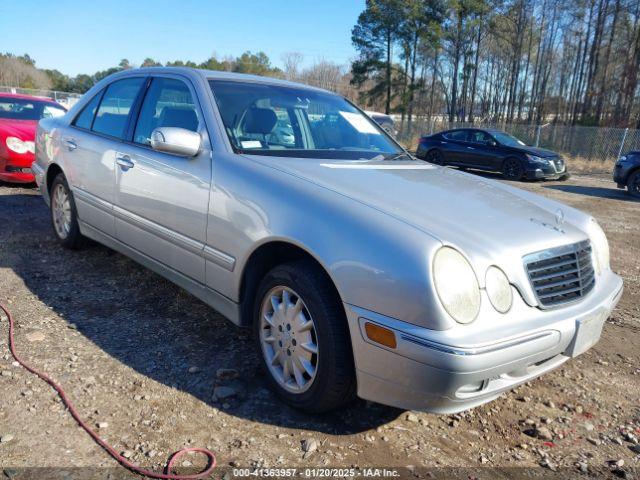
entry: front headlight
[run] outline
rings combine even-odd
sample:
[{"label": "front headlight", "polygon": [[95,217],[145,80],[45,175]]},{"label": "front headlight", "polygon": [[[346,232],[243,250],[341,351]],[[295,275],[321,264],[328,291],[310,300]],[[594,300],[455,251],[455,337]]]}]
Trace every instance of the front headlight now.
[{"label": "front headlight", "polygon": [[16,153],[21,154],[27,153],[29,151],[29,147],[28,143],[16,137],[10,136],[6,138],[6,144],[9,149]]},{"label": "front headlight", "polygon": [[478,281],[470,264],[460,252],[450,247],[441,247],[436,254],[433,263],[434,282],[438,296],[444,308],[455,321],[465,324],[473,321],[478,314],[480,307],[480,291]]},{"label": "front headlight", "polygon": [[600,274],[603,271],[610,268],[610,255],[608,242],[605,233],[599,225],[596,220],[592,219],[589,228],[589,234],[593,251],[595,262],[596,263],[595,267],[596,273]]},{"label": "front headlight", "polygon": [[546,164],[544,165],[548,164],[548,160],[542,157],[530,154],[526,154],[527,158],[531,161],[537,163]]},{"label": "front headlight", "polygon": [[513,297],[510,283],[505,273],[497,267],[492,266],[487,269],[485,280],[485,288],[490,301],[494,308],[501,313],[507,313],[510,309],[512,305]]}]

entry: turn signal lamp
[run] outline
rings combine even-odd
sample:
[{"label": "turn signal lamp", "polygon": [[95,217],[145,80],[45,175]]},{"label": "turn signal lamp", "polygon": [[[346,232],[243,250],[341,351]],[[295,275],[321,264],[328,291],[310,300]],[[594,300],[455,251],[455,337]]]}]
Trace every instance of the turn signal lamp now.
[{"label": "turn signal lamp", "polygon": [[389,329],[383,327],[372,323],[366,322],[365,325],[365,331],[368,338],[372,341],[390,348],[394,349],[397,347],[397,343],[395,335],[393,331]]}]

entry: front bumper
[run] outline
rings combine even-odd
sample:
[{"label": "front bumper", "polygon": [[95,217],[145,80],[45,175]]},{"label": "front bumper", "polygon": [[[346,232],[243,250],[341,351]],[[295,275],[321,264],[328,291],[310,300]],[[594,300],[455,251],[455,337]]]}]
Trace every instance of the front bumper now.
[{"label": "front bumper", "polygon": [[529,164],[525,170],[525,178],[530,180],[543,179],[551,180],[554,179],[564,179],[569,178],[570,175],[567,170],[566,163],[562,160],[551,160],[549,164],[543,164],[531,162]]},{"label": "front bumper", "polygon": [[617,162],[615,165],[612,176],[614,181],[619,188],[625,188],[626,186],[629,175],[634,166],[638,166],[630,162]]},{"label": "front bumper", "polygon": [[0,180],[5,182],[12,183],[24,183],[26,184],[34,182],[34,176],[32,173],[18,172],[8,172],[0,172]]},{"label": "front bumper", "polygon": [[[602,326],[622,295],[622,280],[610,270],[602,275],[596,288],[580,302],[553,310],[544,311],[526,305],[520,300],[504,318],[514,314],[515,326],[505,327],[503,336],[488,341],[472,329],[469,333],[462,333],[467,326],[462,325],[452,328],[459,332],[429,330],[350,305],[345,305],[350,329],[357,375],[358,395],[362,398],[401,408],[443,413],[452,413],[468,409],[495,399],[503,392],[555,368],[594,345],[599,340]],[[368,339],[364,331],[366,321],[378,324],[394,331],[398,346],[394,349],[377,344]]]},{"label": "front bumper", "polygon": [[31,165],[34,159],[30,158],[19,158],[11,157],[9,158],[0,158],[0,180],[3,181],[13,183],[30,183],[34,182],[34,176],[31,169]]}]

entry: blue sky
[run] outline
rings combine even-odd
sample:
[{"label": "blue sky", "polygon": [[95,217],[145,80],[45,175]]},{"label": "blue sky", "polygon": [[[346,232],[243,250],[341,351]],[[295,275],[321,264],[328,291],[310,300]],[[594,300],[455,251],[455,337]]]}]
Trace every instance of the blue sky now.
[{"label": "blue sky", "polygon": [[201,62],[215,53],[220,57],[228,55],[236,56],[247,50],[266,52],[275,66],[281,66],[281,55],[289,50],[304,53],[306,65],[320,58],[346,64],[356,55],[349,38],[351,30],[364,6],[364,0],[121,0],[57,0],[53,2],[38,0],[0,0],[0,51],[18,54],[29,53],[40,68],[55,68],[67,74],[90,73],[116,65],[123,57],[138,65],[147,57],[163,62],[179,59]]}]

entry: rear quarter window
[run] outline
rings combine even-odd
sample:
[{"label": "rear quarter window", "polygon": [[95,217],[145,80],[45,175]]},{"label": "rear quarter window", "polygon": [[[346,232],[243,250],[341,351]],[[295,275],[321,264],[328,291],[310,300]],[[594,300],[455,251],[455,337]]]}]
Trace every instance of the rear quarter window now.
[{"label": "rear quarter window", "polygon": [[95,95],[76,117],[73,123],[77,127],[89,130],[91,129],[92,124],[100,99],[102,95],[102,91],[101,91]]}]

